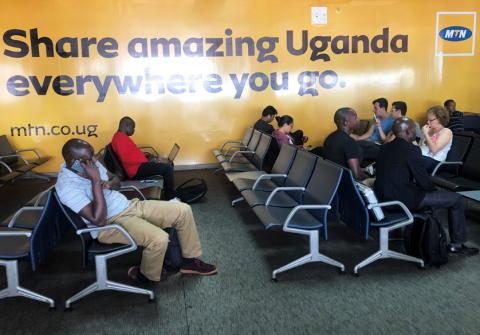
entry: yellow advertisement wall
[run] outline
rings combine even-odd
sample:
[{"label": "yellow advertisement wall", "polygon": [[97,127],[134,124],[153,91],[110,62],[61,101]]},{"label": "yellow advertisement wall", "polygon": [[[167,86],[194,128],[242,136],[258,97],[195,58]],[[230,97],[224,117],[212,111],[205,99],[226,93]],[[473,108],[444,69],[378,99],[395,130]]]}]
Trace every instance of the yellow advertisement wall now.
[{"label": "yellow advertisement wall", "polygon": [[[480,77],[480,65],[476,14],[480,8],[479,1],[422,1],[406,0],[336,1],[216,0],[194,1],[135,1],[121,0],[99,1],[1,1],[0,30],[3,35],[0,58],[0,134],[6,134],[15,148],[34,147],[53,158],[40,171],[56,172],[61,161],[60,152],[63,142],[74,136],[86,139],[98,150],[109,142],[122,116],[131,116],[137,124],[134,140],[139,144],[152,144],[165,154],[175,141],[182,147],[177,164],[182,165],[214,163],[211,150],[227,139],[241,137],[245,127],[254,123],[266,105],[275,105],[280,115],[289,114],[295,118],[295,128],[303,129],[315,147],[334,129],[333,114],[338,107],[351,106],[357,110],[361,118],[372,118],[371,100],[384,96],[390,101],[403,100],[408,103],[408,115],[422,122],[427,107],[454,98],[460,111],[478,111],[479,91],[476,78]],[[439,37],[439,30],[453,26],[468,27],[472,36],[462,41],[450,41]],[[160,47],[156,56],[150,44],[162,38],[178,40],[182,49],[176,56],[173,48],[166,57]],[[63,45],[52,55],[47,55],[46,44],[33,45],[32,36],[36,29],[37,38],[48,37],[54,46],[61,38]],[[327,7],[327,24],[312,24],[311,7]],[[97,40],[88,47],[88,56],[78,47],[78,56],[72,50],[72,44],[93,38]],[[328,45],[317,60],[312,60],[312,49],[326,41]],[[122,86],[126,77],[139,87],[121,93],[116,85]],[[238,38],[252,39],[253,48],[248,56],[248,41],[238,51],[235,44]],[[363,35],[368,39],[367,47],[357,41],[357,53],[353,52],[352,37]],[[308,36],[305,53],[301,53],[302,37],[305,32]],[[99,97],[102,87],[109,79],[105,97]],[[389,34],[386,46],[380,39],[386,38],[385,27]],[[134,38],[138,41],[130,51],[128,47]],[[287,39],[288,30],[291,34],[290,51]],[[392,48],[392,40],[397,34],[396,47]],[[242,91],[241,78],[248,78]],[[377,35],[377,47],[372,47],[372,41]],[[96,47],[104,37],[102,48]],[[337,54],[332,50],[334,38]],[[266,53],[272,44],[275,50]],[[447,55],[455,52],[468,55]],[[145,57],[135,57],[142,51]],[[272,73],[276,85],[272,86]]]}]

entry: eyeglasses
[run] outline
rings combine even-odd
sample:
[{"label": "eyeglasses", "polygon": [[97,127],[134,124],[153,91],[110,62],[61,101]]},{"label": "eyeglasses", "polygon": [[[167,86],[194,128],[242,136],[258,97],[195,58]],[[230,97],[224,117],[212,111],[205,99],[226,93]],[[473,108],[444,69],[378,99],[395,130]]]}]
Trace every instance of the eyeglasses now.
[{"label": "eyeglasses", "polygon": [[427,122],[432,122],[438,119],[436,118],[432,118],[434,119],[427,119]]}]

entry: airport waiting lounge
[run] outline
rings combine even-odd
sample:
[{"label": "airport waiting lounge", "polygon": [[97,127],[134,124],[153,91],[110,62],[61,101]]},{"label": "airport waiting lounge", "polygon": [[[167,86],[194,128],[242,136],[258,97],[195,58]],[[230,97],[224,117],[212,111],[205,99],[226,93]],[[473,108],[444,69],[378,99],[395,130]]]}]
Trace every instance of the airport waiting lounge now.
[{"label": "airport waiting lounge", "polygon": [[478,0],[306,1],[243,0],[191,1],[119,0],[95,1],[27,1],[3,2],[1,18],[0,97],[0,334],[479,334],[480,292],[480,101],[476,79],[480,74],[477,17],[480,7]]}]

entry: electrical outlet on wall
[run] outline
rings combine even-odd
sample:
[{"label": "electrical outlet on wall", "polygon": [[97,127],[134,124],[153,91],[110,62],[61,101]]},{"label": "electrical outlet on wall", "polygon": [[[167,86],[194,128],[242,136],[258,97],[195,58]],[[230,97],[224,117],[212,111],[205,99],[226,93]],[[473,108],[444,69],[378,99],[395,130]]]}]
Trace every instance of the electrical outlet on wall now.
[{"label": "electrical outlet on wall", "polygon": [[311,7],[311,23],[314,24],[327,24],[327,7]]}]

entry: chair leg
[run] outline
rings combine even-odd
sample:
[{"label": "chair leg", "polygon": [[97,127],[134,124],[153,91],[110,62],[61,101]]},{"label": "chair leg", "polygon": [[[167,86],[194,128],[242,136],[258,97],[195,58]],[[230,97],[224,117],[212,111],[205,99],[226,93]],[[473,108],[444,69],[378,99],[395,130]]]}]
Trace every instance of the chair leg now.
[{"label": "chair leg", "polygon": [[20,286],[19,284],[18,269],[18,263],[15,259],[14,261],[2,261],[1,265],[4,265],[6,268],[7,282],[7,288],[3,289],[0,293],[0,299],[7,297],[11,297],[20,296],[49,304],[51,308],[55,308],[55,304],[54,300],[45,296],[29,290]]},{"label": "chair leg", "polygon": [[278,274],[311,262],[320,262],[324,263],[340,268],[341,272],[345,271],[345,266],[341,263],[323,254],[319,253],[319,234],[318,230],[314,230],[309,232],[310,242],[310,253],[277,269],[272,272],[272,279],[275,280],[277,275]]},{"label": "chair leg", "polygon": [[107,290],[111,290],[134,293],[139,294],[143,294],[148,295],[150,300],[154,300],[154,295],[153,291],[147,290],[124,284],[108,280],[107,265],[107,255],[99,255],[95,256],[96,274],[96,280],[95,282],[65,301],[65,308],[68,309],[72,303],[96,291]]},{"label": "chair leg", "polygon": [[233,207],[238,203],[243,201],[246,200],[242,197],[238,197],[240,198],[237,198],[233,200],[232,199],[231,206]]},{"label": "chair leg", "polygon": [[70,308],[71,303],[72,303],[98,290],[99,290],[99,286],[97,282],[95,282],[73,296],[65,301],[65,307],[66,309]]},{"label": "chair leg", "polygon": [[108,289],[125,292],[148,295],[150,300],[154,300],[154,295],[153,291],[140,288],[124,284],[117,282],[111,281],[107,281],[106,284]]},{"label": "chair leg", "polygon": [[354,274],[358,274],[358,271],[362,268],[380,259],[390,258],[419,263],[423,268],[424,264],[423,260],[391,250],[389,248],[389,234],[390,230],[389,227],[379,228],[380,232],[380,249],[376,252],[358,264],[354,268]]}]

